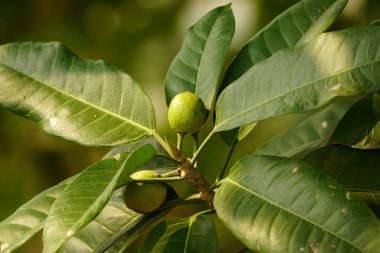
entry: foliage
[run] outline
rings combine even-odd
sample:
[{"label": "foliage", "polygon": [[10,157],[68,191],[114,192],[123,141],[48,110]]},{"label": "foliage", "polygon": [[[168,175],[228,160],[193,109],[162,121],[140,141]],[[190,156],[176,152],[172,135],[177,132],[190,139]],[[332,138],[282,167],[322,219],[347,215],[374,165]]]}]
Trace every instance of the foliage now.
[{"label": "foliage", "polygon": [[[77,175],[43,192],[22,206],[0,224],[0,252],[13,252],[41,230],[45,252],[122,252],[141,235],[145,237],[140,246],[140,252],[224,252],[220,242],[233,235],[248,250],[256,252],[380,252],[380,224],[378,219],[380,194],[379,152],[380,90],[380,26],[372,25],[330,32],[325,31],[340,14],[348,1],[342,0],[303,0],[280,15],[247,42],[223,72],[235,25],[234,18],[230,5],[222,6],[210,11],[188,30],[181,49],[170,66],[165,82],[165,92],[167,105],[178,93],[189,92],[196,94],[204,103],[209,117],[214,119],[213,128],[198,146],[199,133],[190,133],[195,147],[190,157],[182,149],[183,134],[178,133],[176,146],[156,132],[154,108],[149,98],[133,79],[119,69],[104,62],[81,59],[59,43],[13,43],[0,46],[0,102],[5,108],[34,122],[47,133],[82,145],[113,147],[106,156]],[[258,122],[285,114],[307,113],[299,125],[293,125],[269,139],[249,155],[240,158],[226,174],[231,156],[237,146],[255,127]],[[152,212],[140,214],[128,209],[124,204],[121,193],[131,183],[168,184],[168,195],[163,204]],[[213,183],[209,183],[201,173],[204,165],[198,158],[207,156],[205,147],[215,135],[220,135],[228,146],[223,167],[213,169],[219,172]],[[179,197],[175,192],[177,186],[189,182],[194,186],[197,194]],[[197,205],[201,211],[194,211],[186,217],[179,217],[172,209],[183,205]],[[132,174],[142,170],[153,170],[157,176],[150,178],[133,178]],[[230,233],[222,233],[214,224],[215,219]]]}]

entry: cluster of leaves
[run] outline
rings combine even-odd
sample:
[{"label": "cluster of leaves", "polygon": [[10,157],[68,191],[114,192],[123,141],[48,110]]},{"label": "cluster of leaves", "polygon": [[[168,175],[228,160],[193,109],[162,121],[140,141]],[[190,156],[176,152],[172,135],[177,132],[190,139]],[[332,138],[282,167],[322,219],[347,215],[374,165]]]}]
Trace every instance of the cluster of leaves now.
[{"label": "cluster of leaves", "polygon": [[[220,221],[250,252],[380,252],[380,224],[377,217],[380,213],[380,149],[379,125],[380,107],[380,27],[375,25],[332,32],[325,32],[345,7],[347,0],[303,0],[280,15],[244,45],[229,66],[223,78],[223,67],[234,31],[234,17],[230,6],[222,6],[209,12],[189,29],[181,49],[169,69],[165,84],[166,100],[168,104],[176,94],[187,91],[194,93],[202,99],[211,118],[215,112],[214,127],[199,147],[195,148],[194,156],[185,160],[196,170],[198,157],[212,137],[219,133],[229,147],[224,164],[215,183],[208,188],[213,197],[213,207],[205,206],[204,211],[187,218],[161,219],[175,206],[203,201],[198,196],[180,200],[173,191],[160,209],[147,214],[139,214],[127,209],[120,196],[120,188],[132,182],[131,174],[142,169],[164,170],[168,176],[182,166],[173,153],[173,147],[156,132],[154,109],[148,97],[131,78],[120,70],[101,61],[82,60],[58,43],[14,43],[0,46],[0,103],[6,108],[35,122],[48,133],[85,145],[115,147],[105,158],[86,169],[81,173],[40,194],[17,210],[0,224],[0,252],[13,252],[39,231],[43,230],[44,252],[122,252],[143,231],[152,223],[161,220],[147,235],[140,248],[140,252],[219,252],[218,240],[224,233],[215,229],[214,220]],[[254,129],[257,122],[279,115],[310,112],[303,121],[272,137],[249,155],[237,160],[226,177],[225,170],[236,145]],[[160,178],[159,182],[187,179],[179,175]],[[209,217],[213,211],[217,217]]]}]

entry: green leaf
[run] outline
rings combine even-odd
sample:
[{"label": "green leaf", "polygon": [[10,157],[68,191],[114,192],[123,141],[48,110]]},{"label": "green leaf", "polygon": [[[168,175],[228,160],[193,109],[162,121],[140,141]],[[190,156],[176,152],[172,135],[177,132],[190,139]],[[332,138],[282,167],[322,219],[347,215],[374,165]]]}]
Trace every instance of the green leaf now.
[{"label": "green leaf", "polygon": [[58,43],[14,43],[0,46],[0,103],[10,110],[35,122],[47,133],[54,135],[86,145],[105,146],[125,145],[142,139],[154,133],[155,125],[155,119],[154,110],[149,99],[137,84],[127,75],[120,70],[102,61],[83,60]]},{"label": "green leaf", "polygon": [[314,151],[305,156],[302,160],[328,173],[343,185],[347,189],[355,191],[380,191],[380,149],[364,150],[351,148],[349,147],[337,145],[331,145]]},{"label": "green leaf", "polygon": [[332,145],[314,151],[303,158],[304,161],[328,173],[343,185],[346,189],[350,191],[347,196],[353,196],[362,200],[377,214],[380,215],[380,170],[379,166],[380,162],[380,149],[363,150],[337,145]]},{"label": "green leaf", "polygon": [[335,179],[305,163],[281,157],[267,156],[255,156],[251,155],[243,158],[235,164],[216,192],[214,204],[218,216],[238,239],[242,241],[249,249],[266,252],[343,252],[379,252],[380,244],[380,225],[376,217],[366,205],[357,199],[347,197],[346,192]]},{"label": "green leaf", "polygon": [[371,149],[380,148],[380,122],[376,124],[376,125],[361,141],[354,146],[356,148],[367,149]]},{"label": "green leaf", "polygon": [[235,20],[229,4],[215,9],[209,12],[190,28],[189,28],[183,43],[182,47],[170,66],[165,81],[165,87],[166,101],[168,105],[175,95],[182,92],[189,91],[199,96],[205,104],[206,109],[210,110],[213,106],[223,67],[234,32]]},{"label": "green leaf", "polygon": [[13,214],[0,223],[0,252],[5,253],[12,252],[21,246],[41,230],[50,211],[52,205],[57,198],[66,187],[75,177],[72,177],[49,189],[39,194],[16,210]]},{"label": "green leaf", "polygon": [[156,155],[154,148],[149,143],[137,149],[126,157],[114,158],[105,159],[91,166],[82,172],[64,191],[61,196],[57,199],[53,205],[45,226],[43,232],[44,248],[44,252],[57,252],[64,242],[66,241],[80,229],[89,223],[95,216],[101,212],[103,208],[110,198],[114,190],[120,186],[127,183],[132,180],[129,176],[137,170]]},{"label": "green leaf", "polygon": [[[121,196],[120,191],[117,191],[99,215],[92,221],[79,231],[64,244],[59,252],[64,253],[79,252],[84,253],[101,252],[102,247],[107,244],[107,252],[121,252],[131,244],[138,236],[142,229],[144,229],[154,221],[161,217],[168,212],[167,210],[146,214],[139,214],[127,208],[126,207]],[[121,232],[123,233],[121,236],[117,235]],[[116,235],[117,241],[113,240]],[[114,243],[109,245],[108,243]]]},{"label": "green leaf", "polygon": [[301,121],[296,125],[286,129],[270,139],[256,149],[255,154],[259,154],[283,156],[290,157],[302,153],[311,151],[319,147],[326,145],[338,124],[345,114],[356,101],[357,103],[357,99],[348,98],[350,99],[340,99],[330,104]]},{"label": "green leaf", "polygon": [[352,196],[362,200],[372,209],[377,216],[378,217],[380,217],[380,191],[374,192],[365,192],[355,191],[351,191],[350,193]]},{"label": "green leaf", "polygon": [[[283,49],[295,46],[297,44],[301,44],[317,36],[328,28],[340,14],[347,3],[347,0],[303,0],[293,6],[274,19],[274,20],[256,34],[244,45],[228,68],[219,90],[219,93],[227,87],[231,83],[240,77],[250,68],[257,63],[270,57],[277,52]],[[226,143],[230,145],[232,137],[227,135],[237,135],[237,130],[220,133]]]},{"label": "green leaf", "polygon": [[196,253],[207,253],[218,252],[218,242],[215,227],[211,219],[204,215],[196,215],[189,218],[175,218],[166,220],[160,223],[152,229],[146,238],[140,250],[141,253],[177,252]]},{"label": "green leaf", "polygon": [[[216,107],[216,124],[213,131],[217,132],[231,129],[278,115],[310,111],[322,106],[335,97],[342,96],[363,95],[380,90],[380,52],[379,48],[380,34],[380,27],[372,26],[344,30],[322,34],[314,40],[297,47],[283,50],[274,55],[270,58],[253,66],[241,77],[224,90],[218,100]],[[242,94],[250,94],[242,99],[238,99]]]},{"label": "green leaf", "polygon": [[227,70],[221,88],[222,89],[240,77],[250,68],[257,63],[270,57],[277,52],[283,49],[295,46],[297,44],[301,44],[315,37],[326,30],[335,20],[341,13],[348,1],[346,0],[303,0],[294,5],[290,8],[274,19],[266,26],[253,36],[241,49]]},{"label": "green leaf", "polygon": [[380,106],[379,100],[380,96],[375,94],[371,94],[360,101],[351,108],[344,116],[332,135],[330,141],[329,139],[329,144],[338,144],[350,146],[357,144],[370,133],[380,119],[379,115],[378,106]]},{"label": "green leaf", "polygon": [[[69,239],[65,242],[59,251],[61,253],[69,253],[73,252],[90,253],[94,252],[98,248],[121,229],[139,219],[142,215],[128,209],[125,205],[121,197],[121,194],[114,194],[114,195],[107,204],[98,216],[84,227],[78,231]],[[128,245],[121,245],[117,243],[109,252],[120,252],[118,251]],[[131,236],[126,244],[130,244],[137,236]]]}]

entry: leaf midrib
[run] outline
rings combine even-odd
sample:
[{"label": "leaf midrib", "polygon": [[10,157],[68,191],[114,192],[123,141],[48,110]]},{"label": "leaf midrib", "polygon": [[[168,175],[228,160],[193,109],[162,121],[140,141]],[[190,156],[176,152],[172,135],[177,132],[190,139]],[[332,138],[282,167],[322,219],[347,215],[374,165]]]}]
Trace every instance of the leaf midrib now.
[{"label": "leaf midrib", "polygon": [[345,242],[353,247],[358,250],[361,251],[361,249],[357,246],[338,235],[329,229],[326,228],[316,223],[311,220],[301,216],[298,214],[288,209],[269,199],[261,195],[256,194],[255,192],[248,188],[234,181],[229,178],[226,178],[222,181],[227,181],[234,185],[235,185],[240,188],[265,201],[270,204],[295,216],[302,220],[303,220],[317,227],[326,232],[331,234],[337,238]]},{"label": "leaf midrib", "polygon": [[[376,59],[376,60],[360,65],[355,66],[355,67],[344,70],[343,71],[335,72],[332,74],[316,80],[314,80],[303,85],[296,87],[285,92],[275,96],[267,100],[257,104],[256,105],[245,110],[229,118],[228,118],[216,125],[214,129],[217,130],[221,126],[227,122],[227,123],[235,118],[252,110],[254,110],[262,105],[274,100],[282,96],[284,96],[298,90],[314,84],[319,82],[325,79],[328,79],[334,76],[335,76],[348,72],[350,72],[356,69],[359,69],[368,65],[379,63],[380,61],[379,59]],[[249,123],[257,122],[253,121]],[[263,119],[261,119],[257,120],[258,121]],[[258,65],[253,65],[256,66]],[[225,130],[227,129],[222,129]]]},{"label": "leaf midrib", "polygon": [[148,133],[151,135],[156,131],[153,129],[148,128],[144,126],[140,125],[129,119],[121,116],[111,111],[108,111],[101,107],[97,105],[89,103],[89,102],[79,97],[77,97],[63,90],[57,88],[53,85],[48,84],[34,77],[32,77],[3,63],[0,63],[0,66],[4,66],[4,68],[7,68],[13,70],[13,71],[22,75],[25,77],[34,81],[38,84],[45,86],[54,91],[70,98],[81,103],[85,104],[86,106],[94,108],[102,112],[107,115],[111,115],[112,117],[120,119],[120,120],[135,126],[135,127],[139,128]]}]

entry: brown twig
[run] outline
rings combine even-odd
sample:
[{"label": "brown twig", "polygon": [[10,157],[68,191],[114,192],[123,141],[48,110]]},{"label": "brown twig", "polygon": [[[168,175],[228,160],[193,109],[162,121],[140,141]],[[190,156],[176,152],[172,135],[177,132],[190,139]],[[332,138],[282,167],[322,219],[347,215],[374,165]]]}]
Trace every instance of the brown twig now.
[{"label": "brown twig", "polygon": [[174,145],[169,142],[168,143],[171,150],[171,156],[176,159],[180,162],[180,165],[177,167],[185,174],[184,178],[190,182],[191,184],[195,186],[197,190],[200,194],[201,199],[202,199],[207,202],[211,209],[213,207],[214,191],[209,191],[210,185],[203,177],[197,169],[195,168],[190,159],[186,158]]}]

